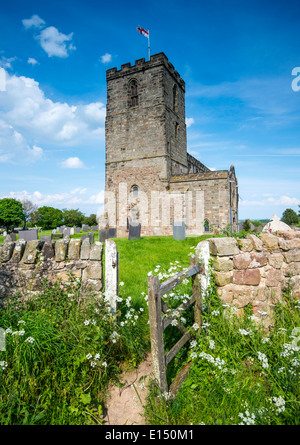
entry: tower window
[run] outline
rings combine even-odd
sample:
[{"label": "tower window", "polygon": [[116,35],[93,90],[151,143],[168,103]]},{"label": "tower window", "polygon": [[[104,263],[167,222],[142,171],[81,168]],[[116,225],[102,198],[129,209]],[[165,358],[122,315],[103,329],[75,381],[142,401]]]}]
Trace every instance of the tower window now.
[{"label": "tower window", "polygon": [[135,186],[132,186],[131,190],[132,196],[137,197],[138,195],[138,186],[134,185]]},{"label": "tower window", "polygon": [[175,138],[177,138],[179,134],[179,125],[176,121],[175,128]]},{"label": "tower window", "polygon": [[134,107],[138,105],[138,85],[136,80],[132,80],[129,85],[130,104],[130,107]]}]

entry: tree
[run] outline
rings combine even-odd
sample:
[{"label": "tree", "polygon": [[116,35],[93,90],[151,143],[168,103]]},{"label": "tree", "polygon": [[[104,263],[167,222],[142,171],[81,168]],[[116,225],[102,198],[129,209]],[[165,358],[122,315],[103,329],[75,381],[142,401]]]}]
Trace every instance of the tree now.
[{"label": "tree", "polygon": [[90,216],[86,217],[85,218],[83,222],[83,223],[88,225],[90,226],[94,226],[98,225],[96,214],[91,214]]},{"label": "tree", "polygon": [[37,225],[38,225],[44,229],[53,229],[63,224],[63,213],[61,210],[51,207],[47,206],[43,206],[38,209],[36,213],[34,211],[33,218]]},{"label": "tree", "polygon": [[299,221],[299,219],[297,214],[293,209],[287,208],[283,213],[281,220],[287,224],[290,225],[297,224]]},{"label": "tree", "polygon": [[7,231],[11,231],[14,227],[20,225],[24,219],[24,213],[23,208],[21,202],[18,201],[12,198],[4,198],[0,200],[0,226],[6,227]]},{"label": "tree", "polygon": [[64,209],[62,210],[63,214],[63,220],[65,225],[70,227],[74,226],[78,227],[81,226],[85,218],[84,214],[78,209],[73,210],[75,209],[66,210],[68,209]]},{"label": "tree", "polygon": [[24,217],[23,224],[23,228],[25,228],[27,223],[31,220],[31,216],[38,210],[38,206],[35,204],[34,204],[29,200],[23,199],[25,200],[20,200],[21,203],[23,208]]}]

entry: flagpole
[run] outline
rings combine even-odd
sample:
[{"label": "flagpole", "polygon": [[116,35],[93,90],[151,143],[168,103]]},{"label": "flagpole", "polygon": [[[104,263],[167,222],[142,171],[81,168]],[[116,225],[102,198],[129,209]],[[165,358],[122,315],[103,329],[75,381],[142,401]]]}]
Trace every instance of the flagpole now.
[{"label": "flagpole", "polygon": [[150,33],[148,28],[148,58],[150,62]]}]

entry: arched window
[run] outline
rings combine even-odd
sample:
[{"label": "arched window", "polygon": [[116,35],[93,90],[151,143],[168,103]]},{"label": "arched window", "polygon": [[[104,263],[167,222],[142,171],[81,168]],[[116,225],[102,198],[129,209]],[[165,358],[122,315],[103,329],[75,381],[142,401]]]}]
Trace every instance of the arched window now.
[{"label": "arched window", "polygon": [[138,195],[138,187],[137,185],[133,185],[131,188],[131,192],[133,197],[137,197]]},{"label": "arched window", "polygon": [[205,232],[209,232],[210,231],[209,226],[209,221],[206,219],[204,222],[204,230]]},{"label": "arched window", "polygon": [[138,85],[136,80],[134,79],[130,81],[129,88],[130,103],[130,107],[134,107],[138,105]]}]

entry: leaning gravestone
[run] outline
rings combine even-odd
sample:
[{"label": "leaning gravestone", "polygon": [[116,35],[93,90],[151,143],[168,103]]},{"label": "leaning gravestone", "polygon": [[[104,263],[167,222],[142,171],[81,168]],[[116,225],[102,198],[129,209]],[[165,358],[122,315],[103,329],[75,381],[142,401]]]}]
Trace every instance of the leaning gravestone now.
[{"label": "leaning gravestone", "polygon": [[9,233],[11,234],[6,235],[5,240],[4,238],[4,243],[16,241],[16,233]]},{"label": "leaning gravestone", "polygon": [[24,239],[25,241],[38,240],[38,230],[36,229],[32,229],[30,230],[25,230],[19,231],[19,239]]},{"label": "leaning gravestone", "polygon": [[184,240],[186,239],[185,228],[185,224],[182,220],[182,222],[173,222],[173,239],[176,240]]},{"label": "leaning gravestone", "polygon": [[128,240],[135,239],[140,239],[141,229],[141,223],[135,221],[131,221],[129,224],[129,229]]},{"label": "leaning gravestone", "polygon": [[116,238],[116,228],[109,228],[108,231],[108,238]]}]

